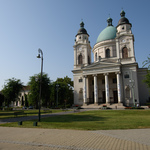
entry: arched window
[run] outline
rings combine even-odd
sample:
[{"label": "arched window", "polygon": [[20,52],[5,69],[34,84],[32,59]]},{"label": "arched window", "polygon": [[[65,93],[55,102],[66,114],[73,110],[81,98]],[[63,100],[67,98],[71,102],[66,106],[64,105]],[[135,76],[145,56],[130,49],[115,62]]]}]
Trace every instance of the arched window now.
[{"label": "arched window", "polygon": [[106,58],[110,58],[110,49],[106,49],[105,54],[106,54]]},{"label": "arched window", "polygon": [[95,61],[97,61],[97,53],[95,53]]},{"label": "arched window", "polygon": [[78,57],[78,64],[82,64],[83,63],[82,60],[82,55],[81,53]]},{"label": "arched window", "polygon": [[122,50],[122,58],[128,58],[128,50],[125,46]]}]

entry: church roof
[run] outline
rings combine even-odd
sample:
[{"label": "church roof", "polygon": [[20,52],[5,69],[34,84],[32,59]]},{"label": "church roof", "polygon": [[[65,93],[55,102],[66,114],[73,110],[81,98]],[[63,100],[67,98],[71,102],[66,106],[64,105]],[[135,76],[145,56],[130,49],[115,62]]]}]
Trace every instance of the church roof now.
[{"label": "church roof", "polygon": [[117,30],[112,24],[112,18],[109,18],[107,19],[108,25],[99,35],[97,39],[96,43],[98,43],[102,41],[113,39],[117,36],[116,35]]},{"label": "church roof", "polygon": [[78,32],[76,36],[82,34],[87,34],[88,36],[88,34],[85,28],[84,29],[84,25],[83,20],[80,24],[80,30],[79,28]]},{"label": "church roof", "polygon": [[129,21],[125,16],[125,13],[123,9],[120,14],[121,18],[118,22],[118,26],[124,24],[130,24],[131,25]]}]

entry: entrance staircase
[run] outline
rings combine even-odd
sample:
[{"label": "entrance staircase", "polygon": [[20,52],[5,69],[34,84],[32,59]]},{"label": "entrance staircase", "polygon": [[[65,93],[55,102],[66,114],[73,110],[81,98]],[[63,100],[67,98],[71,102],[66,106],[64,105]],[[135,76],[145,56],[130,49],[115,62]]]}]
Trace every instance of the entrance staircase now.
[{"label": "entrance staircase", "polygon": [[126,107],[122,105],[124,104],[120,103],[122,104],[116,104],[118,103],[114,104],[99,104],[101,105],[95,104],[83,105],[82,108],[87,109],[100,109],[100,108],[104,106],[102,105],[107,105],[107,107],[114,109],[123,109]]}]

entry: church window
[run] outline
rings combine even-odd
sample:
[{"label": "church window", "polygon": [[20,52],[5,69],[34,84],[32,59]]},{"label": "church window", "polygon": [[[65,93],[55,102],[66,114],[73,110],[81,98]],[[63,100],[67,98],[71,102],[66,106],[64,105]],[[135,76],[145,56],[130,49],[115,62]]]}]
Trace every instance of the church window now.
[{"label": "church window", "polygon": [[78,64],[82,64],[83,63],[82,60],[82,55],[81,53],[78,57]]},{"label": "church window", "polygon": [[125,78],[129,78],[129,74],[125,74],[124,77]]},{"label": "church window", "polygon": [[117,83],[117,79],[115,78],[113,78],[113,83]]},{"label": "church window", "polygon": [[102,79],[102,84],[105,84],[105,79]]},{"label": "church window", "polygon": [[128,58],[128,50],[125,46],[122,50],[122,58],[126,58],[124,59]]},{"label": "church window", "polygon": [[79,80],[79,82],[82,82],[83,81],[81,77]]},{"label": "church window", "polygon": [[97,52],[95,55],[95,61],[97,61]]},{"label": "church window", "polygon": [[110,49],[106,49],[105,54],[106,54],[106,58],[110,58]]}]

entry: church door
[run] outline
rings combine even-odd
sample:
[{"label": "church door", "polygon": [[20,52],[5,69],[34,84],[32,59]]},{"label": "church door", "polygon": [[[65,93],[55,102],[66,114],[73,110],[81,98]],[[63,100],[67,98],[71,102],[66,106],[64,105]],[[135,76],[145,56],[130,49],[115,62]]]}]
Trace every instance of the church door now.
[{"label": "church door", "polygon": [[118,103],[118,96],[117,91],[113,91],[114,101],[114,103]]},{"label": "church door", "polygon": [[102,99],[103,103],[106,103],[106,94],[104,90],[102,93],[103,98],[102,96]]}]

